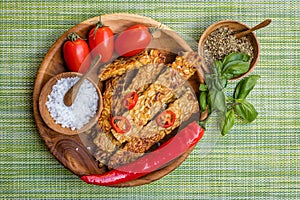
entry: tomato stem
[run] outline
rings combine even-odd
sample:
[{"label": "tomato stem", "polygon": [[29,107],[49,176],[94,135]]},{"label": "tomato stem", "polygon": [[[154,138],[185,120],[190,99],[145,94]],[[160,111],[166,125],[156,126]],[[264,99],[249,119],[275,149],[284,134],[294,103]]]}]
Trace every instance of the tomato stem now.
[{"label": "tomato stem", "polygon": [[67,35],[67,39],[73,42],[74,42],[78,39],[81,39],[79,35],[77,33],[73,32],[72,32]]},{"label": "tomato stem", "polygon": [[98,21],[94,30],[94,34],[93,32],[94,39],[93,37],[94,41],[96,38],[96,33],[98,29],[104,26],[101,20],[101,16],[99,16],[99,21]]},{"label": "tomato stem", "polygon": [[161,30],[163,29],[163,25],[161,23],[157,26],[153,27],[148,27],[148,29],[150,33],[153,38],[159,38],[161,35]]}]

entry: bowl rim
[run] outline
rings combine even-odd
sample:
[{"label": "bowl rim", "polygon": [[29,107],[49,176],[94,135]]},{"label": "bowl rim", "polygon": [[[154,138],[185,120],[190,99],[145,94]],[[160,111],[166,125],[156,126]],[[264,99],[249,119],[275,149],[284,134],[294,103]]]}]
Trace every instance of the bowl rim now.
[{"label": "bowl rim", "polygon": [[[222,27],[223,24],[238,24],[242,27],[244,27],[244,30],[249,30],[250,28],[249,26],[244,23],[240,21],[234,20],[222,20],[214,23],[207,27],[200,37],[198,44],[198,54],[204,57],[203,54],[203,45],[208,35],[213,31],[220,27]],[[255,32],[251,32],[246,36],[249,42],[251,43],[252,42],[248,39],[251,37],[252,37],[256,44],[254,52],[255,53],[254,58],[257,58],[251,61],[249,70],[245,73],[239,76],[233,78],[228,80],[234,81],[232,80],[237,80],[249,75],[254,69],[258,63],[260,54],[260,44]]]}]

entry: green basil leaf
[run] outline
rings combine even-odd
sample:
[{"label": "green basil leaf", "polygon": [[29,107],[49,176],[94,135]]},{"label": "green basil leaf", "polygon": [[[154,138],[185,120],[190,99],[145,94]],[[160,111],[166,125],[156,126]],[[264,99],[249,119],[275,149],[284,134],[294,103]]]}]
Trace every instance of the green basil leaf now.
[{"label": "green basil leaf", "polygon": [[218,76],[214,81],[214,85],[215,89],[220,90],[224,89],[223,88],[223,84]]},{"label": "green basil leaf", "polygon": [[233,97],[236,99],[245,99],[250,92],[254,87],[255,86],[257,81],[260,77],[259,75],[252,75],[245,78],[238,83],[235,89]]},{"label": "green basil leaf", "polygon": [[221,72],[223,68],[223,66],[222,62],[217,60],[218,61],[215,61],[214,65],[215,63],[215,68],[216,68],[218,73],[222,73]]},{"label": "green basil leaf", "polygon": [[201,112],[204,112],[206,110],[207,104],[207,92],[201,92],[200,95],[199,100],[200,104],[200,108]]},{"label": "green basil leaf", "polygon": [[232,53],[231,53],[224,57],[223,62],[222,60],[223,66],[224,66],[228,64],[229,62],[234,61],[238,61],[236,60],[247,62],[250,60],[250,56],[244,53],[240,53],[234,52]]},{"label": "green basil leaf", "polygon": [[228,79],[232,78],[239,75],[243,74],[247,72],[250,66],[248,62],[238,61],[240,62],[236,62],[232,65],[231,65],[224,70],[226,71],[223,71],[222,76]]},{"label": "green basil leaf", "polygon": [[227,111],[225,117],[225,118],[222,129],[221,133],[223,136],[227,134],[229,130],[233,127],[234,123],[234,112],[231,108],[231,110]]},{"label": "green basil leaf", "polygon": [[208,95],[208,102],[213,112],[214,111],[226,112],[226,104],[225,95],[223,91],[221,91],[213,89],[214,90],[209,90]]},{"label": "green basil leaf", "polygon": [[207,85],[202,83],[201,83],[199,87],[199,90],[203,92],[206,91],[207,91]]},{"label": "green basil leaf", "polygon": [[221,81],[220,79],[223,89],[224,88],[226,87],[228,82],[226,78],[225,77],[221,77]]},{"label": "green basil leaf", "polygon": [[233,66],[238,65],[245,63],[248,63],[243,61],[237,60],[233,60],[235,61],[232,61],[228,63],[225,65],[224,66],[222,72],[223,74],[229,67]]},{"label": "green basil leaf", "polygon": [[236,113],[238,115],[249,123],[256,119],[256,118],[258,114],[253,105],[249,102],[245,100],[241,103],[237,103],[239,104],[234,105],[234,110]]}]

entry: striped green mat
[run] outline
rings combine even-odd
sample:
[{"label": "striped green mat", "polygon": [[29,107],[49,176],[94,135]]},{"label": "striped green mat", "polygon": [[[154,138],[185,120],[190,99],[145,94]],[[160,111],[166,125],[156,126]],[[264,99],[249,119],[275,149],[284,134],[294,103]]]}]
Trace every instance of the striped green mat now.
[{"label": "striped green mat", "polygon": [[[13,1],[2,0],[0,4],[1,9],[0,50],[0,199],[7,199],[115,199],[266,199],[300,199],[300,151],[300,102],[300,8],[298,0],[255,0],[247,1],[235,0],[196,1],[183,0],[110,1],[104,0],[73,0],[61,1],[55,0],[39,1],[35,0]],[[33,117],[32,104],[32,95],[36,74],[45,54],[60,35],[79,22],[98,15],[119,12],[138,14],[146,16],[162,22],[182,35],[196,49],[197,41],[207,26],[219,20],[228,19],[238,20],[252,26],[269,17],[273,20],[270,26],[257,32],[261,47],[260,61],[253,73],[262,76],[249,98],[260,113],[255,123],[237,125],[226,137],[217,137],[215,142],[204,151],[200,143],[184,163],[169,175],[151,184],[130,188],[111,188],[87,185],[66,169],[50,154],[39,136]]]}]

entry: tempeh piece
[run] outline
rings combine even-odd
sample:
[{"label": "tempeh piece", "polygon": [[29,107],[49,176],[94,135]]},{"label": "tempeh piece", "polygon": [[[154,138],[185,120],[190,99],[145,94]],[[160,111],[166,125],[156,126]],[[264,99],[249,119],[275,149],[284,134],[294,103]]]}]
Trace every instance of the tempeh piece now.
[{"label": "tempeh piece", "polygon": [[[182,95],[187,89],[186,81],[183,77],[179,75],[177,71],[169,67],[165,67],[162,73],[158,77],[156,81],[151,85],[147,89],[143,94],[139,96],[137,103],[133,109],[129,111],[123,113],[122,115],[128,119],[131,125],[131,130],[125,134],[118,133],[112,129],[112,133],[117,140],[121,143],[132,140],[131,138],[138,134],[138,133],[143,127],[146,124],[161,110],[165,108],[167,104],[172,102]],[[117,111],[114,113],[122,113]]]},{"label": "tempeh piece", "polygon": [[122,133],[118,133],[112,129],[112,133],[117,140],[121,143],[123,143],[126,141],[130,141],[132,137],[134,137],[138,135],[140,131],[146,123],[150,120],[163,108],[169,103],[175,100],[175,96],[172,89],[170,89],[158,84],[152,84],[139,98],[137,103],[133,109],[127,112],[123,113],[123,117],[126,117],[129,121],[131,125],[130,131],[124,134]]},{"label": "tempeh piece", "polygon": [[97,147],[96,152],[95,150],[94,157],[100,162],[100,166],[101,165],[106,163],[106,159],[115,151],[116,146],[120,145],[118,141],[114,138],[110,131],[111,129],[110,119],[111,115],[111,108],[112,96],[114,92],[116,84],[120,78],[121,77],[117,77],[107,81],[105,90],[103,94],[103,109],[99,118],[98,123],[99,127],[97,129],[97,135],[93,140],[94,143]]},{"label": "tempeh piece", "polygon": [[111,125],[109,120],[111,116],[112,110],[112,99],[113,95],[115,92],[117,84],[120,79],[120,77],[116,77],[106,81],[106,85],[105,90],[103,94],[103,107],[98,123],[102,129],[106,132],[109,132],[111,128]]},{"label": "tempeh piece", "polygon": [[115,168],[119,166],[133,161],[142,156],[144,152],[148,150],[153,145],[158,142],[178,127],[179,127],[181,123],[189,119],[193,113],[199,112],[199,106],[195,96],[189,89],[183,96],[170,105],[167,110],[171,110],[175,113],[177,117],[174,124],[170,127],[165,129],[157,125],[155,121],[151,121],[140,133],[139,137],[132,138],[130,142],[126,143],[123,149],[118,150],[109,158],[108,167]]},{"label": "tempeh piece", "polygon": [[113,95],[112,101],[113,113],[114,116],[119,115],[121,115],[126,111],[122,104],[123,98],[125,95],[131,92],[135,92],[139,95],[143,93],[149,86],[151,84],[156,80],[158,76],[161,72],[164,67],[164,64],[149,64],[137,69],[131,70],[122,77],[118,84],[118,86],[114,94]]},{"label": "tempeh piece", "polygon": [[100,81],[103,81],[115,76],[122,75],[126,72],[133,69],[141,67],[148,64],[156,64],[163,63],[165,60],[165,56],[158,50],[146,50],[142,52],[141,53],[131,57],[121,57],[115,60],[111,63],[100,69],[99,77]]},{"label": "tempeh piece", "polygon": [[179,52],[174,62],[168,65],[169,66],[176,70],[179,74],[187,80],[195,73],[197,69],[201,68],[201,70],[204,69],[206,70],[205,65],[204,67],[203,59],[200,55],[195,52]]},{"label": "tempeh piece", "polygon": [[176,99],[173,90],[155,82],[154,84],[153,84],[140,96],[138,101],[136,105],[133,109],[129,111],[130,115],[134,122],[137,126],[143,126],[150,120],[163,108],[167,106],[167,104],[175,100]]}]

